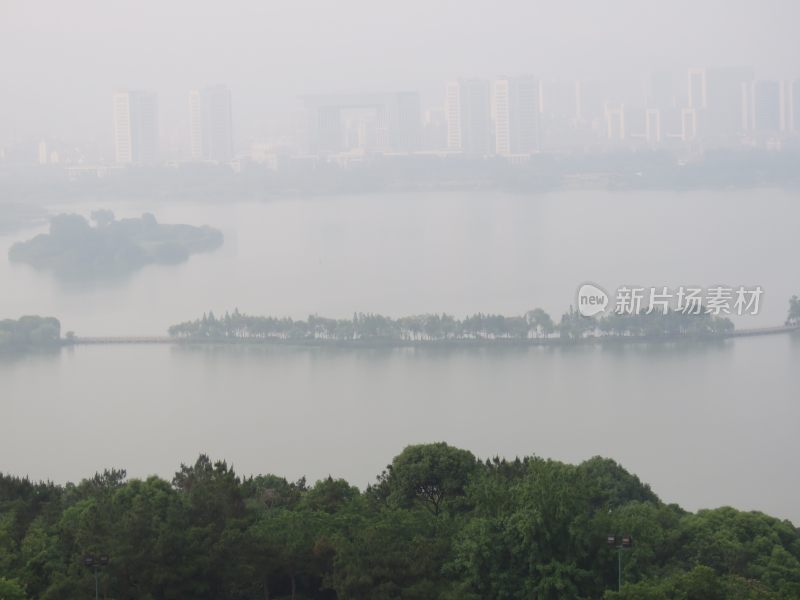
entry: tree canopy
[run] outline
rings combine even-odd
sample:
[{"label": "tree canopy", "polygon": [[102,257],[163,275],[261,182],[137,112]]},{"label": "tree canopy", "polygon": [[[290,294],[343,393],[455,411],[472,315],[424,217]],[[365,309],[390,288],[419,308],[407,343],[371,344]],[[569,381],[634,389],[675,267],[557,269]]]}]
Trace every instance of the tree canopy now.
[{"label": "tree canopy", "polygon": [[57,345],[60,341],[61,335],[61,325],[58,319],[51,317],[33,316],[24,316],[16,320],[10,319],[0,320],[0,350],[7,349],[22,349],[26,348]]},{"label": "tree canopy", "polygon": [[796,296],[792,296],[789,302],[789,309],[786,322],[787,325],[800,325],[800,297]]},{"label": "tree canopy", "polygon": [[[727,507],[691,513],[661,501],[646,484],[611,459],[596,457],[576,465],[535,457],[477,459],[471,452],[441,443],[413,445],[403,450],[364,492],[343,480],[329,476],[311,485],[270,474],[242,477],[228,463],[202,455],[192,464],[181,465],[170,482],[157,476],[130,480],[124,470],[110,469],[74,484],[58,485],[0,474],[0,600],[77,598],[90,595],[94,588],[93,572],[81,563],[86,554],[110,556],[109,565],[99,570],[101,597],[123,600],[242,600],[259,598],[413,600],[441,599],[572,600],[604,597],[608,600],[794,599],[800,597],[800,531],[791,523],[756,512],[743,512]],[[633,535],[636,544],[623,554],[623,588],[617,592],[617,556],[605,541],[609,533]]]}]

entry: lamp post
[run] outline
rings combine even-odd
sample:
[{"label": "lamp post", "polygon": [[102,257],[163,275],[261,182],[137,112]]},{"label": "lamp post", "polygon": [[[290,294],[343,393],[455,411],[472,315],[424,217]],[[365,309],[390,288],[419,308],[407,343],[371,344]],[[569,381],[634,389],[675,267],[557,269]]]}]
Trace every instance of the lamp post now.
[{"label": "lamp post", "polygon": [[109,563],[109,559],[108,555],[100,555],[96,557],[93,555],[88,555],[84,557],[83,562],[84,566],[92,569],[94,573],[95,583],[95,599],[99,600],[99,569],[102,567],[106,567]]},{"label": "lamp post", "polygon": [[617,550],[618,558],[618,591],[621,591],[622,581],[622,554],[623,550],[632,548],[633,544],[633,537],[630,535],[625,535],[619,536],[611,534],[607,536],[607,543],[609,547]]}]

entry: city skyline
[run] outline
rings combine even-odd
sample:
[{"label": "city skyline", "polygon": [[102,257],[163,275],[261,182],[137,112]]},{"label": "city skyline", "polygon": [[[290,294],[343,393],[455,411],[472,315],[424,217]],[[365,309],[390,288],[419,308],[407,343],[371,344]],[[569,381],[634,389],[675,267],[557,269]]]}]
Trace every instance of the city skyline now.
[{"label": "city skyline", "polygon": [[[452,79],[442,82],[441,102],[424,104],[418,91],[332,93],[296,97],[295,116],[279,135],[259,135],[254,131],[241,131],[234,144],[233,130],[238,101],[226,84],[215,84],[190,88],[184,117],[189,124],[176,135],[176,123],[162,118],[159,91],[116,89],[112,92],[112,128],[110,153],[84,151],[71,140],[40,139],[29,143],[29,162],[78,164],[93,163],[128,165],[190,160],[220,162],[244,158],[260,162],[278,161],[275,155],[328,157],[355,152],[360,155],[429,152],[470,156],[522,157],[536,153],[581,152],[642,147],[674,149],[755,146],[778,149],[796,137],[800,111],[800,80],[766,80],[751,67],[690,67],[682,75],[660,69],[638,77],[640,85],[599,79],[550,81],[531,75]],[[2,153],[0,160],[15,162],[13,153]]]},{"label": "city skyline", "polygon": [[486,11],[478,1],[430,4],[412,0],[394,8],[390,17],[380,7],[352,0],[331,5],[307,0],[279,9],[251,0],[234,0],[223,10],[211,3],[176,1],[167,8],[152,2],[121,2],[113,8],[95,0],[77,0],[68,7],[56,4],[43,15],[27,4],[10,0],[0,10],[0,55],[11,58],[0,63],[0,142],[47,139],[108,144],[110,123],[97,117],[108,110],[107,91],[119,87],[157,90],[165,146],[185,151],[188,120],[185,107],[187,90],[219,82],[226,84],[238,100],[234,124],[238,144],[279,131],[291,117],[298,95],[418,90],[424,109],[439,103],[443,81],[459,78],[483,78],[531,74],[544,81],[624,79],[630,74],[666,69],[682,75],[693,65],[748,65],[767,81],[800,77],[796,60],[800,47],[793,24],[797,22],[798,5],[790,0],[768,0],[758,3],[617,0],[613,9],[587,1],[530,3],[508,0],[499,11]]}]

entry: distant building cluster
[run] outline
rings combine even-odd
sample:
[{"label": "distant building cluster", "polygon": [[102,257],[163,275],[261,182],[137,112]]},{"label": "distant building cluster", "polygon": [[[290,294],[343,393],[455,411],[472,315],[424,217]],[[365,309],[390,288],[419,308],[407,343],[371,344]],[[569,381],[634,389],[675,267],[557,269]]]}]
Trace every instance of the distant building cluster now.
[{"label": "distant building cluster", "polygon": [[[113,95],[114,158],[117,165],[153,165],[159,161],[158,144],[159,139],[157,98],[155,92],[143,91],[116,90]],[[190,159],[197,161],[230,161],[234,155],[230,90],[225,86],[218,85],[199,89],[191,90],[189,94]]]},{"label": "distant building cluster", "polygon": [[[780,150],[788,140],[797,139],[800,122],[800,81],[769,81],[756,79],[752,68],[691,68],[683,79],[667,71],[654,72],[638,89],[628,89],[619,83],[586,81],[546,82],[531,76],[504,77],[493,80],[468,78],[446,81],[442,106],[422,111],[416,93],[379,96],[336,96],[306,102],[309,116],[306,152],[320,156],[376,152],[432,152],[473,157],[500,156],[519,161],[537,153],[602,151],[612,149],[662,148],[703,150],[713,148],[750,146]],[[403,110],[397,109],[401,97]]]},{"label": "distant building cluster", "polygon": [[755,79],[752,69],[742,68],[689,69],[683,86],[668,72],[655,72],[641,90],[628,91],[609,83],[578,81],[557,83],[538,81],[532,77],[502,78],[494,81],[467,79],[447,82],[444,109],[447,136],[444,145],[447,151],[471,155],[524,156],[540,152],[587,151],[613,148],[662,147],[696,147],[701,149],[747,145],[780,149],[785,141],[797,136],[800,116],[800,81],[767,81]]},{"label": "distant building cluster", "polygon": [[[104,166],[153,165],[175,160],[239,164],[246,159],[278,171],[287,159],[327,160],[344,164],[376,155],[425,154],[472,157],[497,156],[520,162],[537,153],[588,153],[619,149],[659,148],[696,151],[718,148],[754,147],[777,150],[800,140],[800,80],[759,80],[751,68],[727,67],[723,68],[691,68],[682,76],[670,71],[657,71],[638,84],[596,81],[545,81],[529,75],[493,79],[465,78],[446,81],[440,101],[424,108],[419,92],[329,94],[301,96],[298,102],[299,119],[292,121],[292,134],[279,139],[249,140],[247,149],[234,146],[232,94],[224,84],[190,90],[188,97],[188,136],[182,154],[160,152],[159,109],[156,92],[117,89],[112,95],[113,121],[113,160],[100,160]],[[61,149],[42,140],[37,146],[35,160],[41,164],[67,163],[80,170],[88,162],[79,148]]]},{"label": "distant building cluster", "polygon": [[[40,140],[36,147],[36,162],[41,165],[65,165],[70,179],[105,176],[109,170],[129,166],[153,166],[166,163],[167,159],[161,151],[161,133],[159,125],[159,107],[157,94],[153,91],[118,89],[112,92],[112,153],[111,160],[94,157],[88,159],[80,149],[72,144],[60,144],[68,150],[63,154],[56,149],[57,145]],[[231,163],[236,157],[234,146],[231,98],[230,90],[223,84],[190,90],[188,97],[188,118],[189,124],[188,155],[182,158],[198,162]],[[4,161],[4,149],[0,147],[0,162]]]}]

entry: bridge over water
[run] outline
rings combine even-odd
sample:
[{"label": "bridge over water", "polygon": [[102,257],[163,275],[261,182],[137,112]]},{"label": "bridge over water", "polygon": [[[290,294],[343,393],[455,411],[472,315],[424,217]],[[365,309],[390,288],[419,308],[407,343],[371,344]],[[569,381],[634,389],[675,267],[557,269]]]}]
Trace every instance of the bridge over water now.
[{"label": "bridge over water", "polygon": [[800,330],[800,325],[785,325],[779,326],[757,328],[750,328],[738,330],[735,330],[726,334],[726,337],[737,337],[756,336],[771,335],[791,332]]},{"label": "bridge over water", "polygon": [[74,344],[86,345],[109,344],[168,344],[176,342],[176,339],[168,336],[96,336],[92,337],[75,337],[70,341]]}]

